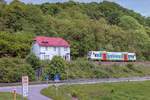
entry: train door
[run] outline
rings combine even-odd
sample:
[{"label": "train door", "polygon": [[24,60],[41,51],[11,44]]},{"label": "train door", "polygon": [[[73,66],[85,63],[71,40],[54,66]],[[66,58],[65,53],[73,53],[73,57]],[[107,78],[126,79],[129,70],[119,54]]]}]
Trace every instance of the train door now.
[{"label": "train door", "polygon": [[124,54],[124,61],[128,61],[128,54]]}]

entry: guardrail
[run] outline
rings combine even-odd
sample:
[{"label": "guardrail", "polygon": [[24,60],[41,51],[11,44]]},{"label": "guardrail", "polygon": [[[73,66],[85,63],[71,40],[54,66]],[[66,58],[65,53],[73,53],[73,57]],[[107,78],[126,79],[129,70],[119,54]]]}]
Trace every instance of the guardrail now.
[{"label": "guardrail", "polygon": [[[56,82],[51,80],[49,81],[39,81],[29,82],[29,85],[35,85],[44,84],[48,84],[63,83],[75,84],[82,83],[93,83],[91,82],[96,83],[103,83],[118,82],[123,82],[138,81],[143,81],[150,80],[150,76],[147,76],[143,77],[128,77],[124,78],[126,77],[122,78],[108,78],[94,79],[96,78],[92,79],[75,79],[71,80],[73,79],[63,80]],[[0,83],[0,87],[11,86],[20,86],[23,84],[20,82],[16,83]]]},{"label": "guardrail", "polygon": [[[21,82],[17,82],[15,83],[0,83],[0,87],[9,86],[21,86],[23,84]],[[47,81],[32,81],[34,82],[29,82],[29,85],[44,84],[46,84],[47,82]],[[53,83],[53,81],[48,81],[48,82],[49,83]]]}]

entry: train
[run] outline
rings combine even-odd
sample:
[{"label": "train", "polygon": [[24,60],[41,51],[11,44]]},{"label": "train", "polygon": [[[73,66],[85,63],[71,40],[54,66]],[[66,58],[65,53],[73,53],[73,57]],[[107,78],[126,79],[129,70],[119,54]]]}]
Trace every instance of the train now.
[{"label": "train", "polygon": [[88,54],[87,58],[90,60],[94,60],[105,61],[124,61],[122,62],[136,61],[136,54],[135,53],[123,52],[113,52],[99,51],[89,51]]}]

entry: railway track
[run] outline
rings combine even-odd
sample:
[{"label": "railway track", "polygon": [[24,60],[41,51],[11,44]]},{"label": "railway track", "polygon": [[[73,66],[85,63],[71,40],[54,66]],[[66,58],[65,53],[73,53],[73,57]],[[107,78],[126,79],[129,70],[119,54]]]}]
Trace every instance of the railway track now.
[{"label": "railway track", "polygon": [[92,61],[96,63],[96,64],[105,65],[115,65],[113,64],[120,65],[124,65],[129,64],[142,65],[149,65],[150,67],[150,61],[144,61],[146,62],[142,61],[130,62],[113,62],[103,61],[105,62],[101,61]]}]

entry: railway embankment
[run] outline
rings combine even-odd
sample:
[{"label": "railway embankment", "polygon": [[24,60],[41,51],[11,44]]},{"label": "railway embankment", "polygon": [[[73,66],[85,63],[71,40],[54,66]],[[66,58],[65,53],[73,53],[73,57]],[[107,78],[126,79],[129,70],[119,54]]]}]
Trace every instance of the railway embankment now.
[{"label": "railway embankment", "polygon": [[92,61],[88,61],[84,59],[78,59],[69,63],[68,69],[66,69],[67,73],[67,78],[73,79],[80,78],[114,78],[125,77],[142,76],[146,76],[150,75],[150,62],[146,61],[148,62],[106,62]]}]

